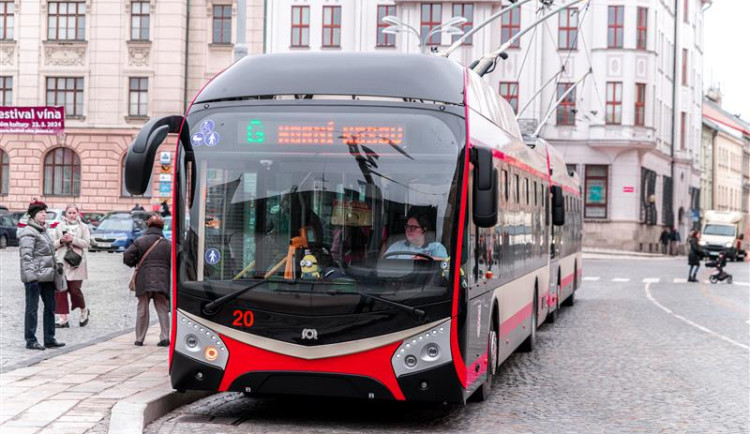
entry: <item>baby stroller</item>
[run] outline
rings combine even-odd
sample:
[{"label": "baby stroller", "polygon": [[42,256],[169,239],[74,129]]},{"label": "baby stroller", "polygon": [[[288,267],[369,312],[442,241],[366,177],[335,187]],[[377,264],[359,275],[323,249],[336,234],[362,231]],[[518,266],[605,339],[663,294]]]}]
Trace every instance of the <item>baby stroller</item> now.
[{"label": "baby stroller", "polygon": [[709,278],[710,283],[714,284],[718,282],[726,280],[728,284],[732,284],[733,280],[733,276],[722,269],[726,266],[727,259],[727,255],[725,251],[721,251],[718,256],[715,260],[706,262],[705,266],[708,268],[716,268],[717,272],[710,275]]}]

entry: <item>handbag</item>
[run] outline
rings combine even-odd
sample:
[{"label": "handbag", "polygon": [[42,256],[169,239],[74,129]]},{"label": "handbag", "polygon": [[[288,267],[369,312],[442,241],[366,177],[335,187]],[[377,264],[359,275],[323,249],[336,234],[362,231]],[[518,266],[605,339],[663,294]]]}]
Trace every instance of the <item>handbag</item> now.
[{"label": "handbag", "polygon": [[64,268],[62,263],[58,262],[55,265],[54,281],[56,292],[62,292],[67,291],[67,281],[64,274]]},{"label": "handbag", "polygon": [[159,238],[154,242],[144,254],[138,263],[135,269],[128,285],[130,291],[136,291],[136,280],[139,269],[144,260],[148,255],[156,246],[163,238]]},{"label": "handbag", "polygon": [[79,266],[82,260],[82,256],[77,253],[69,246],[68,246],[67,250],[63,258],[64,261],[74,268]]}]

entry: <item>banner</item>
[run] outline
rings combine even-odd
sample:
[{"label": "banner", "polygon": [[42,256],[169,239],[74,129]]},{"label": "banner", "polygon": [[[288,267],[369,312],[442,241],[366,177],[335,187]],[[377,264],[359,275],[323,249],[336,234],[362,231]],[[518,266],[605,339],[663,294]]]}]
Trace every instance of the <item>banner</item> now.
[{"label": "banner", "polygon": [[38,107],[14,107],[0,106],[0,134],[30,134],[53,135],[62,134],[64,130],[65,110],[63,106],[55,107],[40,106]]}]

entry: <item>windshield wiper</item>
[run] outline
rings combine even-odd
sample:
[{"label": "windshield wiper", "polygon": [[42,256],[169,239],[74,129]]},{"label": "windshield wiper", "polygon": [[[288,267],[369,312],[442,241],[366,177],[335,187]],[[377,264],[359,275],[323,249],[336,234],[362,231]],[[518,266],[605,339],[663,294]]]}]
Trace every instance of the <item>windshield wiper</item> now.
[{"label": "windshield wiper", "polygon": [[333,295],[359,295],[365,298],[368,298],[392,306],[409,313],[415,316],[418,320],[422,320],[426,314],[423,310],[401,303],[397,302],[359,291],[351,292],[336,290],[330,290],[325,292],[326,294]]},{"label": "windshield wiper", "polygon": [[235,299],[247,292],[265,283],[274,282],[279,282],[274,280],[261,280],[250,285],[242,289],[238,290],[234,292],[221,297],[205,305],[202,310],[204,314],[209,315],[213,315],[217,313],[219,308],[226,303]]}]

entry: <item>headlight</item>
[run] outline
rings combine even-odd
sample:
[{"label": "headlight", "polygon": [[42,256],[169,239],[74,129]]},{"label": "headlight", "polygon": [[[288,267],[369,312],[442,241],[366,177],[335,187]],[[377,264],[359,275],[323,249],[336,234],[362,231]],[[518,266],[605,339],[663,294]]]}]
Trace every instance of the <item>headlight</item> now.
[{"label": "headlight", "polygon": [[392,357],[392,365],[397,377],[433,368],[449,362],[452,358],[450,348],[450,329],[451,321],[447,320],[446,322],[404,340]]},{"label": "headlight", "polygon": [[725,247],[730,248],[734,245],[733,244],[732,242],[727,242],[725,245]]},{"label": "headlight", "polygon": [[195,360],[225,369],[228,361],[228,349],[219,335],[215,332],[202,324],[187,316],[183,312],[177,311],[177,329],[175,345],[175,351],[180,353]]},{"label": "headlight", "polygon": [[704,240],[700,240],[699,243],[699,245],[703,246],[707,245],[707,242]]}]

